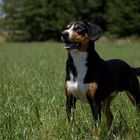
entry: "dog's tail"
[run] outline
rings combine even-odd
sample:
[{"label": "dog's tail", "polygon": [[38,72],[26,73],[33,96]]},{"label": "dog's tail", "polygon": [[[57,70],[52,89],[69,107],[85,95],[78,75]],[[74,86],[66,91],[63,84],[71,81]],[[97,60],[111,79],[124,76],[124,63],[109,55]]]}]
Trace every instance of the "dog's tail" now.
[{"label": "dog's tail", "polygon": [[138,68],[133,68],[133,72],[138,76],[140,76],[140,67]]}]

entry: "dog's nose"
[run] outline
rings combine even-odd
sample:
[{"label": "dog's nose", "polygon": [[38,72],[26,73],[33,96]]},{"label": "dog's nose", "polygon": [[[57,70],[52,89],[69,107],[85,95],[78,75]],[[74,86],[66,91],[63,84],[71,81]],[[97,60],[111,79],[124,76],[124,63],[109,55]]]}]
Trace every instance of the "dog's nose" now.
[{"label": "dog's nose", "polygon": [[69,36],[69,33],[67,31],[63,31],[61,35],[62,36],[64,40],[68,40]]}]

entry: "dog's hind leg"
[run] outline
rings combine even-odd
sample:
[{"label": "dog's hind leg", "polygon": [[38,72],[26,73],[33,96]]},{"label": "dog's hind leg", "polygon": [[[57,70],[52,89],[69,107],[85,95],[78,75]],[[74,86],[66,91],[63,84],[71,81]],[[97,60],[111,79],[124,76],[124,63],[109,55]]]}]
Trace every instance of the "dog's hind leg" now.
[{"label": "dog's hind leg", "polygon": [[112,129],[111,128],[111,125],[113,120],[113,116],[111,110],[110,109],[111,103],[115,96],[111,96],[110,94],[110,96],[101,102],[101,104],[102,110],[105,115],[108,126],[108,130]]},{"label": "dog's hind leg", "polygon": [[140,89],[139,82],[136,76],[134,76],[130,79],[129,83],[128,92],[127,90],[127,95],[134,106],[135,104],[136,106],[138,111],[140,112]]}]

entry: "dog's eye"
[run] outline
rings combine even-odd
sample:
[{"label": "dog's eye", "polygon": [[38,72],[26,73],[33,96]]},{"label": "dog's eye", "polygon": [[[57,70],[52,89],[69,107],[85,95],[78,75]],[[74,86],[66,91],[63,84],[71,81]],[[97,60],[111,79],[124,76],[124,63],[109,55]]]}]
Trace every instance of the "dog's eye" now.
[{"label": "dog's eye", "polygon": [[79,34],[84,35],[85,33],[85,29],[79,26],[75,27],[74,26],[74,31],[78,33]]}]

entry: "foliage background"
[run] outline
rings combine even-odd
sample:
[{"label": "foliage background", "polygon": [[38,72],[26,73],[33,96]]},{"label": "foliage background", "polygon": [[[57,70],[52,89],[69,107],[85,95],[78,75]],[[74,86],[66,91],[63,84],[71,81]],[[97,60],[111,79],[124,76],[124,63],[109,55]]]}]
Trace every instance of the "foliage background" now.
[{"label": "foliage background", "polygon": [[0,21],[0,28],[9,33],[8,34],[8,40],[19,41],[35,41],[56,40],[60,40],[60,34],[62,29],[69,21],[74,20],[86,20],[99,25],[104,31],[108,36],[119,37],[136,36],[140,36],[140,28],[139,24],[140,18],[140,0],[100,0],[64,0],[66,1],[58,0],[3,0],[3,3],[1,5],[1,10],[5,16]]}]

